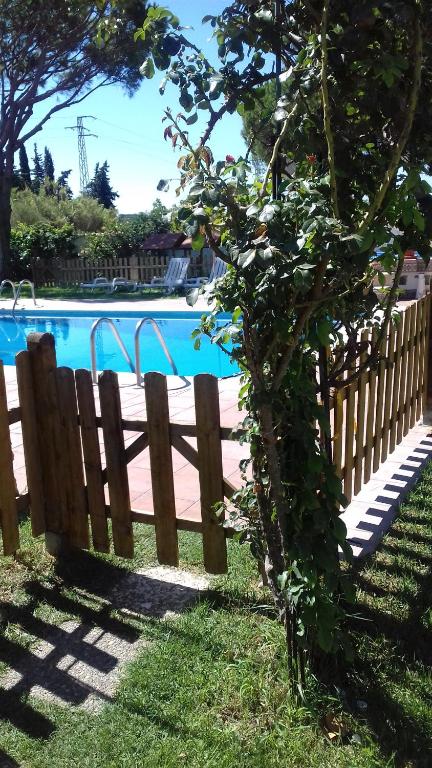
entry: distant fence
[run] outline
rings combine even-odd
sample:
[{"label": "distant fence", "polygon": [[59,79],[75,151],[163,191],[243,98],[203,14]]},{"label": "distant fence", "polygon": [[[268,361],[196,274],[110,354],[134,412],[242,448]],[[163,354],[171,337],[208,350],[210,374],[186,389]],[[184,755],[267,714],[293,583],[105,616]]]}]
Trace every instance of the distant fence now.
[{"label": "distant fence", "polygon": [[[105,277],[109,280],[119,277],[138,282],[148,283],[155,277],[164,277],[171,255],[148,253],[128,258],[124,257],[105,259],[95,262],[86,258],[39,260],[32,266],[33,281],[37,287],[61,286],[70,287],[78,286],[82,282],[91,282],[97,277]],[[189,277],[199,276],[210,271],[211,263],[198,252],[186,252],[191,260],[188,273]]]},{"label": "distant fence", "polygon": [[[111,538],[114,552],[121,557],[132,557],[134,548],[133,522],[155,526],[157,554],[160,563],[174,565],[178,564],[178,530],[194,531],[202,536],[205,569],[212,573],[224,573],[227,567],[226,538],[233,532],[220,526],[213,509],[214,505],[233,494],[236,489],[223,474],[222,441],[237,439],[241,433],[221,427],[218,386],[216,377],[203,374],[194,378],[195,416],[192,424],[173,423],[169,416],[166,376],[149,372],[145,376],[146,417],[141,419],[123,418],[117,376],[109,370],[99,376],[99,415],[90,371],[57,367],[53,336],[49,334],[33,334],[28,337],[28,349],[15,357],[20,407],[8,409],[3,367],[0,362],[0,517],[4,554],[13,554],[19,546],[18,512],[30,509],[33,536],[48,532],[65,535],[75,547],[90,547],[89,522],[94,550],[109,552]],[[364,485],[420,418],[432,379],[428,373],[430,300],[428,296],[410,305],[402,314],[400,322],[383,342],[378,368],[364,371],[358,380],[333,393],[331,401],[331,418],[333,457],[348,500]],[[181,454],[199,473],[201,520],[194,520],[176,516],[172,450]],[[131,509],[127,464],[149,449],[154,513]],[[9,426],[21,422],[29,494],[17,496]],[[124,432],[136,432],[138,436],[126,448]],[[195,448],[186,438],[196,438]],[[105,498],[105,485],[108,489],[108,504]]]}]

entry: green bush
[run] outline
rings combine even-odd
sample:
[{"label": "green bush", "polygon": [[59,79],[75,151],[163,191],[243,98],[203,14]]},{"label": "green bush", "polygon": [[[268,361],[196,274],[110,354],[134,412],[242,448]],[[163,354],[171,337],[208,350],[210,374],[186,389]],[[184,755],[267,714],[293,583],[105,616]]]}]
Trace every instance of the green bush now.
[{"label": "green bush", "polygon": [[113,227],[102,232],[88,234],[85,245],[81,250],[79,255],[95,261],[111,258],[129,257],[135,254],[139,249],[150,232],[159,231],[154,229],[150,217],[144,214],[133,220],[124,220],[116,223]]},{"label": "green bush", "polygon": [[43,223],[30,226],[20,224],[12,229],[11,238],[11,276],[16,279],[30,276],[33,263],[40,259],[71,258],[77,255],[74,228],[69,223],[59,226]]},{"label": "green bush", "polygon": [[19,225],[26,225],[31,226],[41,224],[48,224],[60,227],[68,224],[72,225],[77,234],[92,232],[98,232],[115,224],[117,216],[114,210],[108,211],[95,200],[86,196],[82,196],[75,199],[68,199],[64,193],[58,196],[49,194],[47,188],[43,187],[38,194],[27,188],[23,190],[14,190],[12,194],[12,217],[11,221],[13,229]]}]

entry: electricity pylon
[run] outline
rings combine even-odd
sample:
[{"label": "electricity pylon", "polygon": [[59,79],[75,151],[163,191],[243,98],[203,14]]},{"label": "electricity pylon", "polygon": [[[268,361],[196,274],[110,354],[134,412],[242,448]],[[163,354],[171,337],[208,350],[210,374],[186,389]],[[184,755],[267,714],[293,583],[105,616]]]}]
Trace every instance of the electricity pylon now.
[{"label": "electricity pylon", "polygon": [[97,137],[97,135],[89,131],[84,124],[84,119],[96,119],[94,116],[88,115],[77,117],[77,122],[75,126],[68,126],[67,129],[73,130],[77,131],[78,141],[79,170],[80,182],[80,189],[82,194],[84,194],[89,183],[89,174],[87,157],[85,139],[89,137]]}]

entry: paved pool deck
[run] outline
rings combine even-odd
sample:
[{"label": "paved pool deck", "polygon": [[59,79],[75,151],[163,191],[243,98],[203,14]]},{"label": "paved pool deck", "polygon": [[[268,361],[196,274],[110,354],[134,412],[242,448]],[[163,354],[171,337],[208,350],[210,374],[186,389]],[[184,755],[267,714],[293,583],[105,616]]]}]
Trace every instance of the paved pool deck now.
[{"label": "paved pool deck", "polygon": [[[102,295],[95,292],[94,297],[79,299],[61,299],[39,298],[36,294],[36,307],[31,299],[20,299],[17,305],[17,312],[26,313],[33,313],[38,310],[45,310],[65,312],[70,311],[83,311],[87,309],[98,313],[102,316],[106,314],[111,315],[117,311],[122,312],[150,312],[154,311],[161,312],[203,312],[211,310],[207,301],[202,295],[193,307],[187,304],[185,296],[165,297],[154,299],[146,298],[130,300],[126,296],[124,300],[114,299],[109,295]],[[12,311],[13,306],[12,299],[0,296],[0,310]]]}]

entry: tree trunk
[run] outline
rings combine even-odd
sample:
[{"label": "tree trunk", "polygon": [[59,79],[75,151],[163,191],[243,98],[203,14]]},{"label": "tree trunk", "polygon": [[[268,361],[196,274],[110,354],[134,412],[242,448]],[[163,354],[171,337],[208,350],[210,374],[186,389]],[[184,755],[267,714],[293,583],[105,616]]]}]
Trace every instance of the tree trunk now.
[{"label": "tree trunk", "polygon": [[4,172],[0,172],[0,279],[7,277],[10,264],[10,246],[11,224],[11,200],[12,178]]}]

